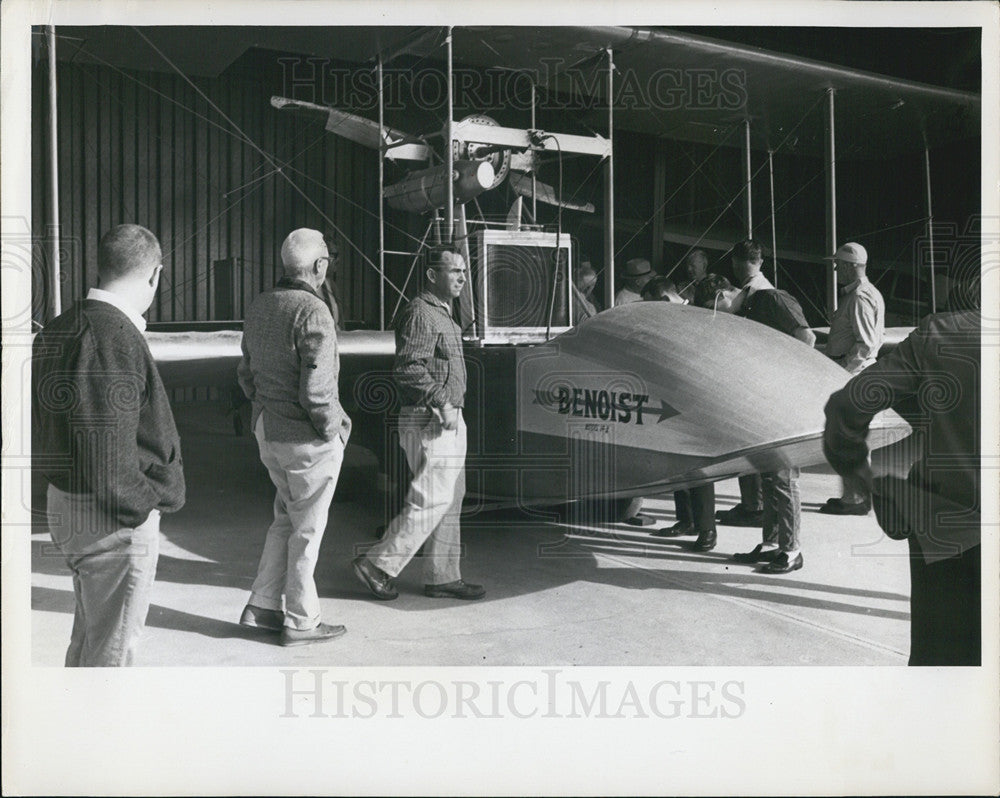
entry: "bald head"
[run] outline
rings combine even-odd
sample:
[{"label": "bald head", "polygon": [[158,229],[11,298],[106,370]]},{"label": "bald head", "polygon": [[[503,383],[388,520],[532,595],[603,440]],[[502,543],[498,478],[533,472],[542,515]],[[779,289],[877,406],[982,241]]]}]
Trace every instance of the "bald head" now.
[{"label": "bald head", "polygon": [[[281,250],[281,258],[285,276],[296,279],[304,279],[312,282],[316,275],[317,260],[329,257],[328,249],[322,233],[316,230],[307,228],[299,228],[290,233],[283,242]],[[325,276],[327,264],[321,261],[322,272],[319,276],[320,283]]]}]

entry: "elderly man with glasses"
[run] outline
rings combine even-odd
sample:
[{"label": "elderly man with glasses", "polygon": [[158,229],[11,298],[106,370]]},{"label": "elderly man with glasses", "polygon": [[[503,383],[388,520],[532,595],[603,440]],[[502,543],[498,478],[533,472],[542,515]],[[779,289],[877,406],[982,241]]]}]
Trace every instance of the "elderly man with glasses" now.
[{"label": "elderly man with glasses", "polygon": [[246,313],[242,346],[243,357],[238,370],[240,385],[253,404],[252,424],[261,458],[276,489],[273,521],[268,530],[256,577],[240,623],[246,626],[281,632],[280,643],[285,646],[303,645],[332,639],[345,633],[344,626],[323,624],[314,573],[352,422],[340,404],[338,389],[339,363],[336,328],[330,311],[318,293],[332,258],[320,231],[303,228],[290,233],[280,249],[284,272],[274,289],[257,298]]}]

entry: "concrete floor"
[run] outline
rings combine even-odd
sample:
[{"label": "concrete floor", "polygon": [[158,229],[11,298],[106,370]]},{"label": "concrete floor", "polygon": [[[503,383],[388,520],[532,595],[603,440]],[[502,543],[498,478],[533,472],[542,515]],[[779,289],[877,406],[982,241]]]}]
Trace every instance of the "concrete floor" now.
[{"label": "concrete floor", "polygon": [[[472,603],[423,597],[419,564],[413,563],[397,581],[402,596],[390,604],[371,600],[354,575],[349,562],[373,540],[373,529],[384,521],[383,500],[375,489],[373,460],[365,450],[349,447],[316,575],[325,621],[346,624],[347,636],[324,644],[287,649],[277,646],[277,635],[244,629],[236,623],[250,588],[270,514],[273,491],[251,439],[234,437],[229,420],[212,404],[176,407],[185,460],[189,499],[181,512],[164,517],[159,570],[137,665],[185,665],[905,665],[908,650],[909,592],[906,546],[883,537],[873,517],[833,518],[816,513],[819,504],[838,490],[837,478],[828,471],[808,472],[802,476],[804,569],[785,576],[769,576],[727,559],[734,552],[748,550],[759,541],[759,530],[720,526],[718,548],[704,555],[685,550],[686,540],[652,539],[649,530],[674,523],[671,499],[648,499],[643,511],[657,519],[656,527],[571,527],[510,512],[485,513],[463,524],[464,577],[487,585],[487,599]],[[72,580],[60,558],[42,553],[48,535],[35,529],[32,546],[32,657],[35,665],[60,665],[70,633],[73,608]],[[718,508],[730,507],[739,497],[735,480],[717,485]]]}]

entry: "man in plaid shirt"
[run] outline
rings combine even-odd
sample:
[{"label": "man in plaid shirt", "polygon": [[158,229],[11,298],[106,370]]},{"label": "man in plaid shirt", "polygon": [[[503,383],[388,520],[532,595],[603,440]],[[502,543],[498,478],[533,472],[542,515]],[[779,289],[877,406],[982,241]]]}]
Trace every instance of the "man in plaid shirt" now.
[{"label": "man in plaid shirt", "polygon": [[462,413],[466,387],[466,375],[460,328],[451,317],[451,302],[460,295],[467,277],[464,259],[453,251],[432,251],[426,275],[427,287],[407,305],[396,329],[396,357],[393,373],[403,401],[399,421],[400,443],[414,477],[400,514],[390,523],[382,540],[353,563],[356,574],[378,600],[391,600],[399,596],[393,581],[423,544],[425,591],[426,596],[475,600],[485,596],[484,587],[464,582],[460,574],[460,512],[465,490],[464,463],[466,451],[466,428]]}]

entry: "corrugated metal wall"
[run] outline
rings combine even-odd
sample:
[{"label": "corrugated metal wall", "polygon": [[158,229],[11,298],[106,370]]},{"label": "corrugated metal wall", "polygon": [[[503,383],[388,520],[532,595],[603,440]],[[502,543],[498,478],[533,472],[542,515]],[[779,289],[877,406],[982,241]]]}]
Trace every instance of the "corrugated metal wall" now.
[{"label": "corrugated metal wall", "polygon": [[[377,264],[377,162],[375,154],[325,132],[320,122],[277,111],[269,105],[269,88],[248,78],[193,79],[198,90],[178,75],[124,71],[95,65],[61,62],[58,67],[59,180],[64,308],[83,295],[96,283],[96,249],[101,234],[116,223],[135,222],[151,228],[162,244],[165,268],[158,297],[148,316],[152,322],[215,319],[211,275],[213,260],[238,258],[236,318],[254,296],[274,284],[281,242],[290,230],[307,225],[335,235],[341,254],[337,278],[346,317],[378,325],[378,274],[365,258]],[[41,63],[34,75],[33,130],[33,223],[36,236],[44,237],[46,220],[47,74]]]}]

